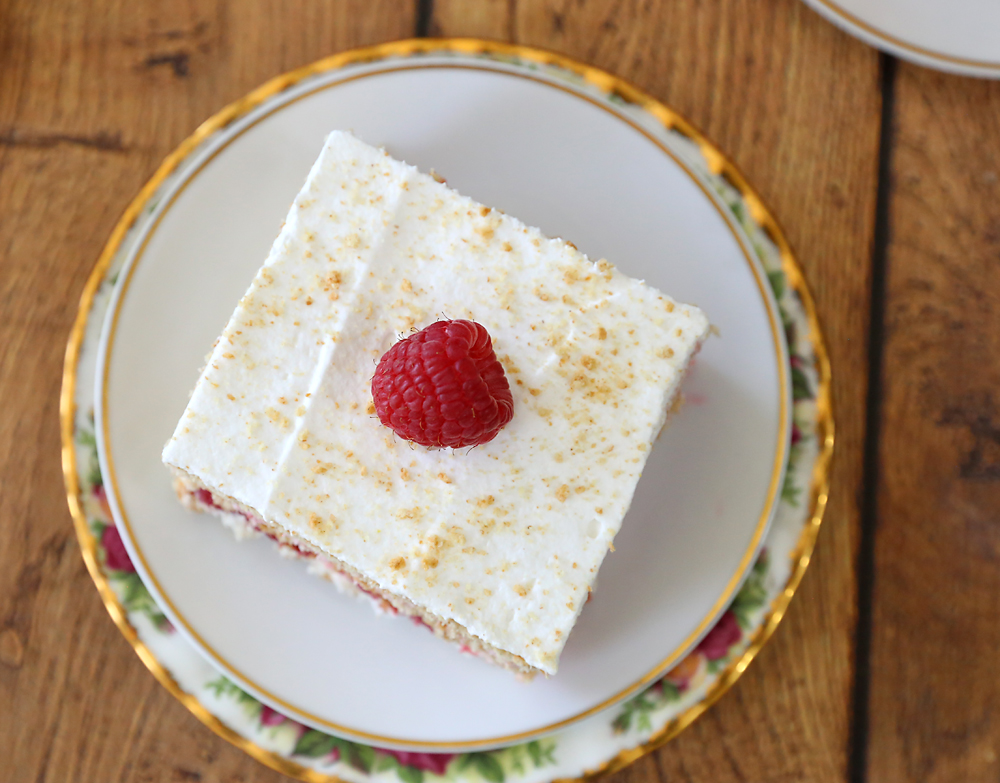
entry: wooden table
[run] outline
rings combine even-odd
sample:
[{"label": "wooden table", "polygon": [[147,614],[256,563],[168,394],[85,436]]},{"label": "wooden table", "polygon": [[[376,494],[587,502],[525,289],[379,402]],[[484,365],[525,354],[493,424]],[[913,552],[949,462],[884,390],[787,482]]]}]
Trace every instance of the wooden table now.
[{"label": "wooden table", "polygon": [[1000,84],[942,75],[880,55],[830,26],[795,0],[284,0],[135,0],[6,0],[0,4],[0,779],[12,781],[275,781],[281,778],[212,734],[153,680],[109,619],[83,566],[65,503],[60,472],[57,402],[64,345],[84,281],[119,214],[164,155],[214,111],[273,75],[349,47],[416,35],[481,36],[552,48],[626,77],[686,115],[736,161],[782,221],[813,285],[832,354],[838,433],[831,501],[813,564],[781,628],[740,682],[709,712],[671,744],[616,775],[621,781],[969,781],[1000,778],[1000,367]]}]

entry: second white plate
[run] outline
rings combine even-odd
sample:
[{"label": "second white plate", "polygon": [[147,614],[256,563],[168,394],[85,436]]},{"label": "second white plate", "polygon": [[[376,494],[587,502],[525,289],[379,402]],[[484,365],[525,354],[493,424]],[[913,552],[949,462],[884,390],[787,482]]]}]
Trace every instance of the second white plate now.
[{"label": "second white plate", "polygon": [[[541,75],[473,58],[427,58],[382,62],[319,75],[268,100],[233,124],[189,161],[173,188],[153,207],[158,213],[122,273],[102,338],[97,395],[98,438],[109,500],[133,560],[168,617],[215,665],[261,700],[308,725],[386,746],[428,749],[485,747],[527,738],[582,718],[631,694],[681,658],[732,598],[760,545],[781,481],[789,434],[790,393],[782,325],[762,270],[747,248],[746,239],[703,180],[684,162],[694,153],[681,137],[653,131],[586,93]],[[301,564],[280,560],[267,540],[237,543],[219,523],[181,510],[159,458],[207,352],[263,258],[326,133],[344,127],[425,170],[435,168],[460,191],[577,243],[580,249],[707,311],[722,335],[707,344],[686,387],[689,402],[654,451],[616,545],[600,573],[599,588],[571,637],[556,677],[528,684],[456,651],[409,623],[374,616],[370,608],[306,574]]]},{"label": "second white plate", "polygon": [[1000,3],[995,0],[845,0],[804,0],[807,4],[836,25],[871,45],[923,66],[970,76],[1000,79]]}]

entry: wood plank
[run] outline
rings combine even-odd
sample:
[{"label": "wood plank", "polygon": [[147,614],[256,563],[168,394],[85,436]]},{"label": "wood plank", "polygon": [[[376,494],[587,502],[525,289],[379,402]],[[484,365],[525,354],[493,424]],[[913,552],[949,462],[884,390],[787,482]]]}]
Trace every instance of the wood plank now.
[{"label": "wood plank", "polygon": [[619,774],[621,779],[703,781],[844,780],[847,773],[855,611],[855,555],[859,532],[858,510],[864,433],[871,245],[873,240],[880,114],[880,91],[877,54],[828,25],[798,2],[783,0],[764,4],[742,0],[685,0],[652,2],[599,0],[510,3],[493,0],[470,15],[464,0],[435,0],[431,30],[442,35],[484,35],[557,50],[626,77],[685,114],[739,164],[781,220],[814,288],[832,354],[838,432],[831,501],[813,565],[775,638],[728,696],[697,723],[661,751]]},{"label": "wood plank", "polygon": [[994,780],[1000,775],[1000,681],[995,674],[1000,645],[1000,410],[1000,83],[950,77],[901,63],[896,84],[883,386],[870,696],[869,780],[875,781],[925,781]]},{"label": "wood plank", "polygon": [[10,0],[0,11],[0,311],[0,598],[0,776],[4,781],[270,781],[285,780],[212,734],[153,680],[109,619],[85,571],[66,509],[59,464],[58,399],[63,351],[82,285],[119,214],[166,154],[208,116],[271,76],[348,47],[413,35],[415,3],[390,0],[340,0],[315,4],[254,0],[190,3],[179,0],[87,0],[83,2]]}]

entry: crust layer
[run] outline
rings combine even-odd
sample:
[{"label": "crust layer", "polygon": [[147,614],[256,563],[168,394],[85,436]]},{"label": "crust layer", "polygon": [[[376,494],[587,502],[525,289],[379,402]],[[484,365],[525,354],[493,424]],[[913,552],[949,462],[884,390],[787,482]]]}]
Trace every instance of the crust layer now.
[{"label": "crust layer", "polygon": [[326,578],[346,594],[363,595],[375,602],[377,610],[410,617],[426,626],[438,637],[458,645],[463,651],[479,656],[498,666],[516,672],[521,678],[530,679],[541,671],[525,662],[521,657],[500,649],[473,635],[453,620],[441,618],[403,597],[388,592],[347,564],[315,548],[308,542],[280,527],[268,522],[254,509],[228,496],[217,493],[186,471],[173,467],[175,491],[182,505],[191,510],[211,514],[220,518],[239,540],[257,534],[264,534],[278,543],[283,555],[309,560],[311,564],[310,571]]}]

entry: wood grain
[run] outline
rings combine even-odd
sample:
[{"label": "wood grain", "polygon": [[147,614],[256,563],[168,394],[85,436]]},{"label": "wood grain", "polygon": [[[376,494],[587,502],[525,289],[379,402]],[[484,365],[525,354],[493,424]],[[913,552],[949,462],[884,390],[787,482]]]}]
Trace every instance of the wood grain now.
[{"label": "wood grain", "polygon": [[66,509],[59,464],[58,395],[64,346],[83,282],[120,213],[162,158],[204,119],[271,76],[345,48],[414,34],[415,4],[376,0],[342,0],[320,3],[251,0],[206,2],[87,0],[83,2],[8,0],[0,2],[0,303],[0,613],[0,779],[6,782],[269,781],[284,779],[213,735],[154,681],[110,621],[83,567]]},{"label": "wood grain", "polygon": [[892,144],[892,177],[883,389],[870,699],[869,780],[994,781],[1000,776],[1000,680],[997,676],[1000,642],[1000,302],[1000,83],[962,79],[903,64],[898,71]]},{"label": "wood grain", "polygon": [[[58,459],[57,399],[63,348],[82,284],[118,215],[165,154],[210,114],[273,75],[352,46],[415,34],[418,0],[248,1],[0,0],[0,517],[0,781],[275,781],[283,779],[214,736],[153,680],[108,618],[84,570],[65,508]],[[625,77],[686,115],[738,163],[783,224],[816,293],[834,364],[838,441],[831,503],[813,565],[775,638],[730,693],[676,741],[615,777],[637,783],[848,780],[859,523],[880,122],[880,77],[877,55],[790,0],[432,0],[429,33],[499,38],[557,50]],[[888,263],[868,723],[866,779],[880,782],[996,779],[1000,773],[1000,690],[993,666],[1000,644],[1000,391],[1000,84],[968,80],[901,65],[896,75],[889,203]]]},{"label": "wood grain", "polygon": [[832,353],[838,432],[831,503],[814,562],[784,624],[735,688],[707,715],[656,755],[620,773],[621,780],[744,781],[838,781],[847,778],[855,609],[855,571],[865,409],[870,268],[875,210],[880,114],[880,88],[877,54],[829,26],[797,2],[686,1],[649,3],[636,1],[507,3],[494,0],[469,13],[464,0],[434,0],[433,34],[489,36],[554,49],[626,77],[686,115],[736,161],[782,222],[813,286]]}]

